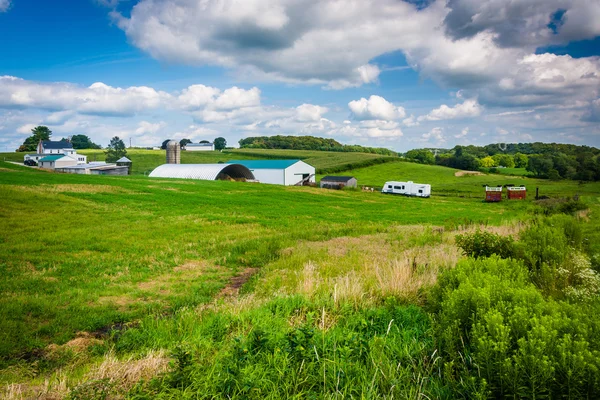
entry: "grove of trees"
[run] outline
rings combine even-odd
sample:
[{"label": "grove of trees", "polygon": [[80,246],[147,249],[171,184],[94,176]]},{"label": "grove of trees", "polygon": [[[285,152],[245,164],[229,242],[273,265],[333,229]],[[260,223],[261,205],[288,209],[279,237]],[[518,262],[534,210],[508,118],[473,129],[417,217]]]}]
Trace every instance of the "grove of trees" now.
[{"label": "grove of trees", "polygon": [[263,136],[259,137],[250,137],[242,139],[238,142],[241,148],[274,149],[311,150],[346,152],[361,152],[379,154],[384,155],[397,156],[397,153],[391,150],[383,148],[364,147],[357,145],[344,145],[333,139],[308,136],[286,136],[278,135],[267,137]]},{"label": "grove of trees", "polygon": [[80,135],[75,135],[71,137],[71,142],[73,146],[74,149],[99,149],[102,147],[101,146],[92,142],[92,141],[87,135],[79,134]]},{"label": "grove of trees", "polygon": [[31,128],[32,135],[25,139],[24,143],[15,151],[20,152],[33,152],[37,150],[37,146],[40,140],[50,140],[50,136],[52,135],[52,131],[48,127],[44,126],[38,126],[32,129]]},{"label": "grove of trees", "polygon": [[539,178],[558,179],[571,179],[585,181],[600,181],[600,149],[592,147],[567,144],[545,143],[536,142],[500,145],[494,144],[483,146],[456,146],[452,149],[435,149],[438,154],[434,156],[431,149],[417,149],[406,152],[405,157],[411,161],[426,164],[436,164],[460,169],[471,170],[500,167],[513,168],[524,168]]}]

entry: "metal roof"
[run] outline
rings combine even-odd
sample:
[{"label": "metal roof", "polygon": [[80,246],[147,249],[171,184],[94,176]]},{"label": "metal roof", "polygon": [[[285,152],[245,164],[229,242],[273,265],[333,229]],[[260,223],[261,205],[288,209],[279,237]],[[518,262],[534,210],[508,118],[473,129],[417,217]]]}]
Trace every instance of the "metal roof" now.
[{"label": "metal roof", "polygon": [[41,162],[56,161],[65,157],[70,158],[72,157],[69,157],[64,154],[59,154],[57,155],[50,155],[40,159],[39,161]]},{"label": "metal roof", "polygon": [[232,178],[237,178],[256,179],[251,171],[245,166],[238,164],[226,163],[228,164],[163,164],[152,171],[149,175],[150,177],[169,178],[212,180],[225,179],[227,175]]},{"label": "metal roof", "polygon": [[73,144],[65,140],[56,141],[52,141],[48,140],[49,141],[42,141],[42,145],[44,149],[64,149],[69,148],[69,149],[73,148]]},{"label": "metal roof", "polygon": [[213,143],[189,143],[184,146],[188,147],[204,147],[213,146]]},{"label": "metal roof", "polygon": [[346,182],[352,179],[354,179],[354,177],[350,176],[325,176],[320,180],[323,181],[342,182]]},{"label": "metal roof", "polygon": [[232,163],[244,165],[249,169],[285,169],[301,161],[302,160],[296,159],[289,160],[231,160],[227,163]]},{"label": "metal roof", "polygon": [[123,157],[116,161],[118,163],[127,162],[131,162],[131,160],[124,156],[125,157]]}]

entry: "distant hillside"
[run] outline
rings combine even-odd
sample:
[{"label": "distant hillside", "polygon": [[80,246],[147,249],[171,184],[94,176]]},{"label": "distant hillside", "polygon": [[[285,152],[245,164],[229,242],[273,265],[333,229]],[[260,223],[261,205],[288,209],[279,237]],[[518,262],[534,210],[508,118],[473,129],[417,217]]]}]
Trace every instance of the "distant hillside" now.
[{"label": "distant hillside", "polygon": [[340,143],[333,139],[310,136],[284,136],[279,135],[273,136],[248,137],[239,141],[240,148],[265,149],[313,150],[322,151],[347,152],[357,152],[378,154],[392,156],[397,156],[397,153],[389,149],[381,148],[365,147],[357,145],[345,145]]},{"label": "distant hillside", "polygon": [[479,170],[487,172],[495,172],[495,168],[522,168],[539,178],[557,179],[569,179],[585,181],[600,181],[600,150],[594,147],[552,143],[537,143],[497,144],[492,144],[484,146],[456,146],[452,149],[416,149],[408,151],[405,155],[407,160],[424,164],[433,164],[466,170]]}]

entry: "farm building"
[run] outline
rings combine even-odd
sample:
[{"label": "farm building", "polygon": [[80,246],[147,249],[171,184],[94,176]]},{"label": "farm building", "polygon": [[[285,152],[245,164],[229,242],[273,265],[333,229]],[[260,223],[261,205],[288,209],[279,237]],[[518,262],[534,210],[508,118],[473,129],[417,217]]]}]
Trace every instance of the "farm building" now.
[{"label": "farm building", "polygon": [[230,160],[229,163],[236,164],[240,164],[248,168],[259,182],[263,183],[285,185],[301,185],[305,183],[315,183],[315,168],[312,166],[300,160]]},{"label": "farm building", "polygon": [[517,199],[522,200],[526,199],[526,188],[523,186],[514,186],[512,187],[507,187],[507,199],[512,200]]},{"label": "farm building", "polygon": [[355,177],[349,176],[324,176],[320,181],[320,187],[330,189],[341,189],[344,187],[348,187],[357,188],[357,181]]},{"label": "farm building", "polygon": [[502,186],[496,187],[492,187],[486,186],[485,189],[486,194],[485,201],[488,202],[498,202],[502,200]]},{"label": "farm building", "polygon": [[121,176],[128,175],[129,166],[119,166],[115,164],[108,164],[104,162],[91,162],[93,163],[58,167],[55,167],[55,171],[58,172],[76,174],[99,175],[119,175]]},{"label": "farm building", "polygon": [[78,160],[72,156],[61,154],[53,154],[39,159],[38,164],[40,168],[53,169],[60,167],[73,166],[78,164]]},{"label": "farm building", "polygon": [[[79,154],[74,150],[72,144],[66,140],[56,141],[49,141],[51,140],[44,141],[40,140],[37,147],[37,153],[33,154],[26,154],[24,157],[24,161],[34,161],[39,164],[40,160],[45,157],[52,155],[64,155],[75,159],[78,164],[85,164],[87,161],[87,156]],[[39,166],[43,168],[52,168],[54,167],[43,166]],[[45,165],[49,165],[47,161]]]},{"label": "farm building", "polygon": [[190,143],[186,145],[185,144],[184,149],[187,151],[213,151],[215,150],[214,145],[214,143],[201,143],[193,144],[195,143]]},{"label": "farm building", "polygon": [[119,166],[124,166],[128,167],[128,175],[132,174],[131,173],[132,165],[132,161],[126,157],[124,156],[125,157],[121,157],[120,159],[116,161],[116,165]]},{"label": "farm building", "polygon": [[424,197],[430,197],[431,193],[431,185],[427,184],[423,184],[415,183],[411,181],[406,182],[390,181],[386,182],[382,190],[382,193],[387,194],[398,194],[407,196]]},{"label": "farm building", "polygon": [[206,180],[255,180],[255,177],[251,171],[243,165],[231,163],[225,164],[163,164],[152,171],[149,175],[150,177],[167,178],[191,179]]}]

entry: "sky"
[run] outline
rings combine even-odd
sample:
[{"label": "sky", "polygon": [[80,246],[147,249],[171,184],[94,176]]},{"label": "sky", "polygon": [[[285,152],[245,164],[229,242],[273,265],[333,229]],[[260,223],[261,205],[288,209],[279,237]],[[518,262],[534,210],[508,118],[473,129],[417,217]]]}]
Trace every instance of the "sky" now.
[{"label": "sky", "polygon": [[402,152],[415,148],[540,141],[600,146],[600,0],[68,0],[0,0],[0,151],[14,151],[38,124],[49,126],[55,139],[83,133],[104,147],[114,135],[135,146],[158,146],[166,139],[211,140],[222,135],[233,148],[241,138],[266,135],[310,135],[335,139],[343,143],[388,148]]}]

